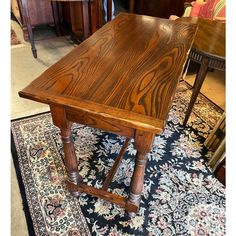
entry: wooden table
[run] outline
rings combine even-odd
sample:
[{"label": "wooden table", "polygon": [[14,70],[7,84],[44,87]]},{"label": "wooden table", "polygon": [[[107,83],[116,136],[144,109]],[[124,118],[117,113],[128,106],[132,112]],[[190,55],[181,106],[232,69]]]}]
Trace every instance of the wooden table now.
[{"label": "wooden table", "polygon": [[191,98],[186,114],[183,124],[184,126],[186,125],[190,115],[193,107],[205,78],[209,68],[217,69],[218,70],[225,71],[225,22],[223,22],[212,20],[188,17],[178,18],[178,22],[197,23],[198,27],[197,33],[191,50],[189,55],[189,59],[196,62],[200,64],[200,68],[197,74],[193,88],[193,92]]},{"label": "wooden table", "polygon": [[[174,97],[179,78],[181,78],[184,65],[196,31],[196,25],[189,25],[163,19],[126,13],[122,13],[104,26],[83,42],[71,52],[48,69],[28,86],[18,93],[22,97],[48,104],[49,103],[54,124],[60,128],[62,141],[64,146],[65,164],[68,176],[67,186],[74,196],[78,196],[81,191],[125,207],[127,211],[133,213],[138,211],[143,187],[145,167],[147,160],[147,153],[150,152],[155,135],[162,132]],[[72,122],[76,122],[117,134],[126,136],[127,139],[113,167],[104,182],[102,189],[98,189],[84,184],[78,172],[78,166],[71,134],[71,128]],[[106,191],[122,158],[130,138],[134,138],[134,143],[137,150],[134,172],[131,180],[129,197],[127,198]]]}]

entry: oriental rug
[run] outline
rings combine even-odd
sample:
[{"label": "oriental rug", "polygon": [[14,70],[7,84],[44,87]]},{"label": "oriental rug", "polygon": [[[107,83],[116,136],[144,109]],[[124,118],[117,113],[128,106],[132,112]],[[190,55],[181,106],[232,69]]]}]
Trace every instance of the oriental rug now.
[{"label": "oriental rug", "polygon": [[[66,172],[63,163],[63,156],[62,143],[60,138],[59,129],[52,124],[51,115],[47,113],[12,121],[11,125],[12,135],[12,151],[29,227],[29,235],[51,236],[80,235],[107,235],[111,236],[150,235],[163,235],[167,236],[176,235],[182,236],[187,235],[225,235],[225,188],[214,176],[208,167],[206,159],[207,151],[202,144],[223,112],[200,93],[187,126],[184,128],[181,124],[184,118],[186,108],[190,98],[191,91],[183,81],[178,87],[174,102],[169,115],[168,121],[163,134],[156,136],[152,150],[148,156],[149,160],[147,166],[140,210],[135,217],[129,218],[123,209],[116,205],[83,193],[78,199],[71,196],[65,185]],[[79,124],[73,124],[73,138],[79,163],[79,171],[85,182],[98,188],[102,186],[102,181],[107,174],[121,148],[124,138]],[[110,191],[124,196],[128,195],[136,151],[131,142],[110,187]]]}]

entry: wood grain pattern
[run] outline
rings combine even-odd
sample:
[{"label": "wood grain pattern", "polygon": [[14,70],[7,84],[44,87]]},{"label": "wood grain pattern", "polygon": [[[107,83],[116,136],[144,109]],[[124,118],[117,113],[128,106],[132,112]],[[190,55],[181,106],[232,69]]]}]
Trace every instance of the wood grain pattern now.
[{"label": "wood grain pattern", "polygon": [[127,124],[119,122],[111,118],[107,117],[103,117],[100,115],[95,114],[97,113],[92,114],[89,112],[81,111],[72,111],[71,109],[67,109],[66,114],[68,120],[82,124],[89,125],[87,126],[91,127],[104,130],[104,131],[111,132],[118,135],[129,137],[134,137],[134,129]]},{"label": "wood grain pattern", "polygon": [[196,18],[192,17],[182,17],[184,18],[179,18],[177,21],[184,23],[196,24],[198,25],[198,29],[194,40],[193,46],[192,46],[194,50],[200,51],[202,54],[206,54],[207,56],[220,58],[225,59],[225,22],[207,19]]},{"label": "wood grain pattern", "polygon": [[[81,191],[122,206],[129,212],[138,212],[143,186],[145,169],[147,160],[147,154],[151,149],[155,135],[161,133],[164,127],[179,79],[182,74],[183,68],[196,31],[196,26],[158,18],[129,14],[121,14],[107,24],[82,43],[75,49],[47,70],[27,87],[18,94],[23,97],[50,104],[54,124],[60,128],[65,157],[65,164],[68,177],[67,186],[74,196],[78,196]],[[102,189],[98,189],[83,184],[77,168],[77,162],[70,130],[71,122],[77,122],[107,131],[120,134],[134,139],[134,145],[137,150],[134,171],[131,179],[130,192],[127,198],[104,191],[114,175],[125,148],[123,148]]]},{"label": "wood grain pattern", "polygon": [[[83,110],[89,108],[84,103],[90,103],[95,109],[106,108],[104,113],[110,116],[114,112],[114,119],[121,119],[120,111],[124,111],[131,116],[131,120],[138,121],[134,116],[139,115],[144,116],[143,126],[147,125],[151,123],[152,118],[165,122],[167,117],[179,78],[181,76],[185,62],[195,34],[196,26],[183,24],[173,21],[158,18],[122,13],[95,33],[71,52],[46,71],[26,88],[20,92],[20,96],[50,104],[52,102],[65,105],[70,108],[70,101],[73,101],[74,105]],[[160,129],[161,122],[157,122],[156,128]],[[64,104],[63,99],[68,100]]]}]

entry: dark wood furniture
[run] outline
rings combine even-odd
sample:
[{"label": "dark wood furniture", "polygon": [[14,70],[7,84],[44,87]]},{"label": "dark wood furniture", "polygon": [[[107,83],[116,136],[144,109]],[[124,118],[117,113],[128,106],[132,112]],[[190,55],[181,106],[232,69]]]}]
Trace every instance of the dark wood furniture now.
[{"label": "dark wood furniture", "polygon": [[184,11],[184,4],[185,0],[134,0],[134,12],[138,14],[154,16],[165,18],[169,18],[170,15],[175,15],[179,16],[179,17],[183,15]]},{"label": "dark wood furniture", "polygon": [[[69,31],[64,28],[68,28],[68,22],[70,26],[73,39],[76,41],[80,42],[83,35],[83,9],[81,0],[55,0],[51,0],[53,4],[53,10],[55,19],[56,27],[58,34],[64,31]],[[104,19],[103,6],[103,0],[88,0],[89,12],[89,16],[90,22],[89,29],[91,33],[93,33],[104,25],[105,21]],[[111,12],[111,5],[110,0],[108,0],[108,4],[109,12]]]},{"label": "dark wood furniture", "polygon": [[[60,19],[61,19],[65,18],[60,12],[60,10],[61,12],[63,7],[59,5],[55,4],[55,2],[65,3],[69,3],[69,8],[68,5],[64,5],[64,8],[68,8],[66,10],[66,18],[70,18],[69,19],[69,23],[70,22],[73,34],[75,39],[77,39],[81,37],[81,32],[83,32],[82,3],[81,1],[69,0],[58,1],[56,0],[50,0],[54,2],[53,6],[56,25],[57,30],[60,35]],[[89,3],[89,7],[90,13],[89,11],[90,23],[90,29],[91,33],[93,33],[100,28],[105,24],[104,10],[103,7],[103,0],[90,0]],[[107,0],[107,18],[109,22],[111,20],[112,12],[112,0]],[[129,0],[129,11],[133,13],[134,5],[134,0]]]},{"label": "dark wood furniture", "polygon": [[205,78],[209,68],[225,71],[225,23],[220,21],[211,20],[196,18],[187,17],[183,17],[176,20],[180,22],[191,23],[197,23],[198,27],[197,33],[191,50],[189,55],[189,59],[200,64],[200,67],[196,77],[191,98],[186,114],[183,124],[184,126],[186,125],[190,115],[193,107]]},{"label": "dark wood furniture", "polygon": [[58,32],[59,32],[59,21],[60,15],[58,9],[58,7],[56,3],[61,2],[69,2],[70,4],[70,14],[72,29],[73,32],[76,32],[76,23],[78,24],[79,22],[77,19],[77,23],[76,21],[76,15],[77,15],[81,16],[82,20],[83,30],[83,39],[85,39],[91,34],[90,19],[90,13],[89,4],[90,0],[50,0],[52,3],[54,18],[56,27]]},{"label": "dark wood furniture", "polygon": [[[30,19],[30,24],[32,28],[36,26],[41,25],[54,24],[54,22],[51,5],[50,1],[46,0],[26,0],[28,1],[20,0],[11,0],[11,10],[14,15],[22,28],[23,32],[24,40],[28,40],[29,35],[26,24],[27,24],[25,17],[25,12],[27,11],[29,19]],[[26,2],[27,4],[24,3]]]},{"label": "dark wood furniture", "polygon": [[[59,34],[58,26],[59,18],[58,9],[55,5],[55,1],[60,2],[71,2],[76,3],[80,2],[82,7],[80,12],[78,12],[82,18],[84,39],[88,37],[91,33],[90,26],[90,8],[92,13],[92,7],[89,8],[89,0],[41,0],[36,2],[32,1],[24,0],[18,0],[18,5],[14,2],[11,9],[13,9],[18,20],[20,12],[20,18],[22,22],[23,32],[27,32],[27,38],[31,45],[31,49],[34,57],[37,58],[37,51],[35,45],[34,37],[32,28],[37,25],[46,24],[56,24],[57,33]],[[70,11],[72,28],[77,24],[74,23],[76,19],[74,16],[76,14],[75,9],[72,4],[72,7],[70,7]],[[20,9],[19,14],[17,11],[18,7]],[[95,17],[93,13],[92,19]],[[93,22],[97,22],[94,19]]]},{"label": "dark wood furniture", "polygon": [[224,112],[213,129],[210,134],[205,141],[204,144],[205,147],[212,152],[212,157],[211,155],[208,159],[208,164],[211,169],[214,173],[220,182],[224,184],[225,186],[225,179],[226,159],[226,140],[225,136],[226,130],[226,116],[225,112]]},{"label": "dark wood furniture", "polygon": [[[107,0],[107,20],[110,21],[112,17],[112,0]],[[135,0],[129,0],[129,11],[130,13],[134,13],[134,8]],[[113,0],[115,1],[117,0]]]},{"label": "dark wood furniture", "polygon": [[[48,104],[49,103],[54,124],[60,128],[62,141],[64,146],[65,164],[68,176],[67,186],[74,196],[79,196],[79,193],[84,192],[122,206],[130,213],[134,213],[138,211],[143,187],[145,168],[147,160],[147,154],[151,149],[155,135],[163,131],[179,79],[182,75],[183,68],[196,31],[196,25],[189,25],[163,19],[126,13],[122,13],[105,25],[72,51],[48,69],[28,86],[18,93],[22,97]],[[104,182],[102,189],[98,189],[85,185],[78,171],[78,165],[71,134],[71,128],[72,122],[76,122],[117,134],[126,136],[127,139],[113,167]],[[129,197],[127,198],[108,192],[107,188],[113,177],[128,144],[129,138],[134,138],[134,143],[137,150],[133,175],[131,180]]]},{"label": "dark wood furniture", "polygon": [[24,38],[29,40],[31,45],[32,52],[34,57],[37,58],[37,51],[35,45],[33,33],[32,28],[35,26],[45,24],[53,24],[54,22],[52,13],[51,4],[49,1],[45,0],[37,0],[39,1],[34,0],[30,1],[26,0],[19,0],[15,1],[12,1],[12,8],[11,8],[13,13],[22,27],[23,31]]}]

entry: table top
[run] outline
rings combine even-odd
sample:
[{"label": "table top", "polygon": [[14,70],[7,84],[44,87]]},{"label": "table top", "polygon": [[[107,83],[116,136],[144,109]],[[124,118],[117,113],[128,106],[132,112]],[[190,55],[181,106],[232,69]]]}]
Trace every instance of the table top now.
[{"label": "table top", "polygon": [[194,23],[198,25],[198,29],[197,32],[192,48],[200,52],[201,53],[211,57],[215,57],[225,59],[225,22],[223,21],[212,20],[193,17],[184,17],[177,19],[177,21],[186,23],[190,23],[192,24]]},{"label": "table top", "polygon": [[20,96],[43,103],[61,105],[67,109],[71,108],[76,109],[105,117],[111,117],[119,121],[126,121],[139,127],[147,129],[153,132],[158,132],[163,128],[174,97],[178,81],[182,74],[183,68],[193,41],[196,30],[196,25],[178,23],[178,22],[154,17],[130,14],[126,13],[121,13],[113,20],[109,22],[91,36],[68,54],[48,69],[23,90],[19,92]]}]

